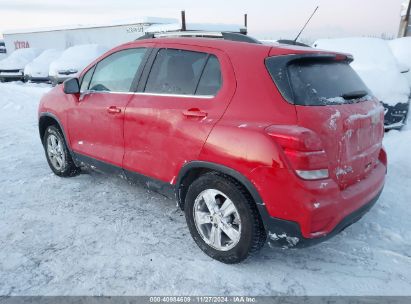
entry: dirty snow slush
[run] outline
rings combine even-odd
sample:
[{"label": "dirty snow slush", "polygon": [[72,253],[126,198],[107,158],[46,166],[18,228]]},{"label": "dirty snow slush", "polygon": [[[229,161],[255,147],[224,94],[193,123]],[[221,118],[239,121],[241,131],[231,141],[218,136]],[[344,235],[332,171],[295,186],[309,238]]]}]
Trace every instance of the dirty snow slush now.
[{"label": "dirty snow slush", "polygon": [[177,209],[175,202],[141,187],[130,185],[122,179],[93,172],[86,173],[71,179],[58,178],[49,170],[38,135],[36,110],[41,96],[50,89],[46,86],[5,83],[0,86],[0,295],[213,295],[409,295],[411,288],[411,204],[411,128],[407,127],[401,132],[391,130],[383,141],[388,151],[389,163],[386,187],[375,207],[362,219],[331,240],[311,248],[296,250],[274,250],[266,246],[259,254],[238,265],[224,265],[203,254],[190,237],[182,212]]}]

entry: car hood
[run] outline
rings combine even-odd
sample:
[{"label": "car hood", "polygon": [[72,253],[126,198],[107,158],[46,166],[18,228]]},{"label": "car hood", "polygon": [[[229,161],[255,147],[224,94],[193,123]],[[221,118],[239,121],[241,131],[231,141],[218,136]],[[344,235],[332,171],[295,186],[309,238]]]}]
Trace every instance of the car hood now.
[{"label": "car hood", "polygon": [[55,76],[61,71],[73,70],[78,72],[69,75],[71,76],[80,73],[86,66],[99,57],[108,50],[107,48],[102,46],[96,45],[85,45],[83,46],[79,46],[70,50],[70,49],[63,53],[58,59],[54,61],[50,64],[49,73],[50,75]]},{"label": "car hood", "polygon": [[21,69],[21,70],[37,56],[39,52],[33,50],[32,52],[26,53],[19,53],[18,55],[13,53],[11,55],[4,59],[0,61],[0,70],[14,70]]},{"label": "car hood", "polygon": [[48,76],[50,64],[60,56],[62,52],[61,51],[53,50],[48,50],[50,51],[46,51],[38,57],[28,64],[26,65],[24,70],[24,74],[33,76],[42,77],[46,77]]}]

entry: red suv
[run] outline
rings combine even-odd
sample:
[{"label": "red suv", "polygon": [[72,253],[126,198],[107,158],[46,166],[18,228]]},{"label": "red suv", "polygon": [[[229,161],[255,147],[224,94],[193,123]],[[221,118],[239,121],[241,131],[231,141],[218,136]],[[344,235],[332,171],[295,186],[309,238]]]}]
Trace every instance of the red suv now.
[{"label": "red suv", "polygon": [[244,35],[243,43],[233,34],[222,38],[186,37],[144,39],[122,45],[110,51],[88,66],[79,77],[70,79],[44,96],[39,107],[39,130],[51,171],[60,176],[75,176],[83,166],[111,172],[142,183],[159,192],[176,196],[180,206],[184,211],[190,232],[198,246],[211,257],[225,263],[237,263],[262,247],[268,238],[270,244],[282,247],[305,247],[327,239],[362,217],[377,200],[383,188],[387,164],[386,154],[382,146],[384,114],[382,107],[350,66],[352,56],[303,47],[262,45]]}]

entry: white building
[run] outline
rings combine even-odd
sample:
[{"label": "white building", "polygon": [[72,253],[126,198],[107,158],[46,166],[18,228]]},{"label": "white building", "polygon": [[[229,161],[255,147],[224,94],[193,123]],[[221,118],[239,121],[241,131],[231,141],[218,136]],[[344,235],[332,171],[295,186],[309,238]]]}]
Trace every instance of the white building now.
[{"label": "white building", "polygon": [[9,54],[15,50],[21,48],[59,49],[63,50],[74,45],[91,43],[106,46],[110,48],[125,42],[133,41],[144,34],[145,29],[153,25],[160,25],[174,23],[178,23],[177,19],[145,17],[131,20],[125,20],[108,24],[94,25],[80,25],[24,30],[10,30],[3,33],[6,49]]}]

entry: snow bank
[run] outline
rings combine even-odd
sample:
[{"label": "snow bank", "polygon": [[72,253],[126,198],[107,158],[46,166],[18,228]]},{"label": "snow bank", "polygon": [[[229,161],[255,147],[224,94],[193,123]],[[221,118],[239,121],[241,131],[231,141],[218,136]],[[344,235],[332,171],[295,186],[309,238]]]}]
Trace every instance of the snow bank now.
[{"label": "snow bank", "polygon": [[403,37],[405,38],[401,38],[393,40],[389,42],[389,45],[394,55],[400,64],[400,65],[405,67],[409,69],[410,71],[404,74],[406,77],[411,87],[411,37]]},{"label": "snow bank", "polygon": [[408,101],[410,94],[410,88],[406,79],[400,72],[399,66],[387,42],[381,39],[373,38],[345,38],[341,39],[324,39],[316,41],[313,46],[321,49],[352,54],[355,60],[350,64],[378,99],[389,105],[394,105],[398,103],[404,103]]},{"label": "snow bank", "polygon": [[85,44],[71,47],[65,50],[59,58],[54,61],[50,64],[49,75],[54,76],[58,75],[59,71],[72,70],[76,72],[69,76],[76,77],[84,68],[94,60],[106,52],[108,49],[107,47],[96,44]]},{"label": "snow bank", "polygon": [[23,70],[28,63],[29,63],[39,55],[42,51],[41,49],[31,48],[27,48],[23,49],[19,49],[10,54],[9,56],[4,59],[0,61],[0,70]]},{"label": "snow bank", "polygon": [[41,53],[41,55],[34,59],[34,60],[25,66],[24,73],[25,75],[29,75],[33,77],[45,78],[48,77],[49,69],[51,63],[55,60],[60,57],[63,52],[64,51],[53,49],[48,49]]}]

